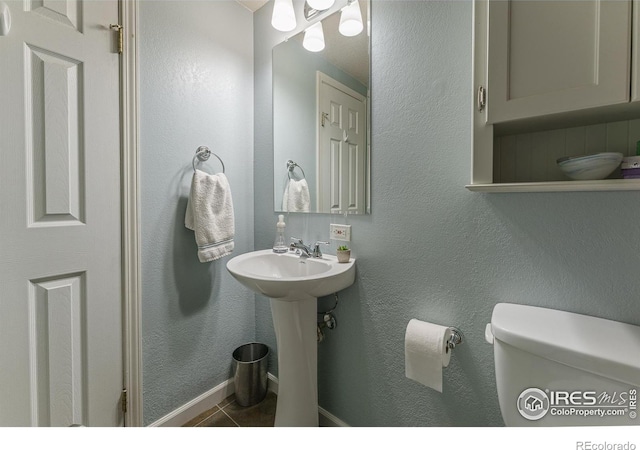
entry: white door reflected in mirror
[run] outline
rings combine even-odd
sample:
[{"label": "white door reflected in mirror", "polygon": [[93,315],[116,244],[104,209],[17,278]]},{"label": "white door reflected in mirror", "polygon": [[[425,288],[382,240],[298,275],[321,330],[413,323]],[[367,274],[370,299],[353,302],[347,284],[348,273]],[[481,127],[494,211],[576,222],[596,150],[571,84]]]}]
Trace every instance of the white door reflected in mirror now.
[{"label": "white door reflected in mirror", "polygon": [[365,134],[366,97],[321,72],[317,73],[318,108],[318,117],[323,118],[326,113],[326,120],[321,120],[321,125],[318,130],[318,138],[317,155],[319,170],[317,195],[319,211],[329,211],[333,213],[346,213],[365,214],[365,205],[364,180],[366,167]]}]

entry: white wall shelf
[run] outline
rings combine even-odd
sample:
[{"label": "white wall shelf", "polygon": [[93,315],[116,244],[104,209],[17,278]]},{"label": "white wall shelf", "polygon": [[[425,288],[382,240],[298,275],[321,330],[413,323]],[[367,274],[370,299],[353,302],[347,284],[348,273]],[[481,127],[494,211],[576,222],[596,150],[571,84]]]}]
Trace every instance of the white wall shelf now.
[{"label": "white wall shelf", "polygon": [[575,181],[542,182],[512,183],[471,184],[465,187],[471,191],[477,192],[500,193],[527,192],[574,192],[597,191],[619,191],[640,190],[640,179],[607,179],[605,180]]}]

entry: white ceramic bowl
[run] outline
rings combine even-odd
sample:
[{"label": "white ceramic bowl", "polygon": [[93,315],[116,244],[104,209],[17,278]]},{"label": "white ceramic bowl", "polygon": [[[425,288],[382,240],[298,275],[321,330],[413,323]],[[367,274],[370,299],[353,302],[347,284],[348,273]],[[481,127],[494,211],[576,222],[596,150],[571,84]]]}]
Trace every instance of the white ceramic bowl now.
[{"label": "white ceramic bowl", "polygon": [[603,179],[610,175],[620,164],[623,157],[623,153],[606,152],[592,155],[582,156],[565,157],[557,159],[557,164],[568,177],[574,180],[598,180]]}]

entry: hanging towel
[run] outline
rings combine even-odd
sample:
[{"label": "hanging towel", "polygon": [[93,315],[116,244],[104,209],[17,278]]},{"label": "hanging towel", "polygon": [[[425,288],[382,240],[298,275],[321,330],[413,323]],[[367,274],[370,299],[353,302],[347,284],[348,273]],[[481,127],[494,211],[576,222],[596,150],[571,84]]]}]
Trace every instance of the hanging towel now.
[{"label": "hanging towel", "polygon": [[310,206],[310,197],[309,188],[306,179],[298,180],[289,179],[285,188],[282,205],[284,211],[295,212],[309,212]]},{"label": "hanging towel", "polygon": [[201,262],[209,262],[231,254],[234,248],[234,213],[232,199],[228,181],[223,173],[211,175],[199,170],[195,170],[193,177],[185,215],[185,226],[195,232],[195,239],[198,246],[198,257]]}]

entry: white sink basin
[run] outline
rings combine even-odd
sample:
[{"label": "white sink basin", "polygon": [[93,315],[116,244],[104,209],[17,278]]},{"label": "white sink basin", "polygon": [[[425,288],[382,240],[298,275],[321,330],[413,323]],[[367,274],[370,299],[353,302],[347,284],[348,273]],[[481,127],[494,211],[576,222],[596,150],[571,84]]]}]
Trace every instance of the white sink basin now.
[{"label": "white sink basin", "polygon": [[331,255],[325,255],[321,258],[301,258],[293,253],[277,254],[270,250],[263,250],[246,253],[232,258],[227,264],[227,270],[242,284],[256,292],[271,298],[291,298],[301,294],[305,294],[317,298],[337,292],[353,284],[355,280],[355,262],[353,258],[347,263],[338,263],[337,258]]}]

